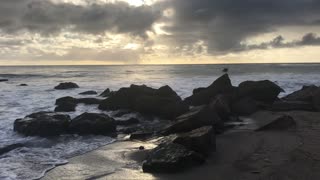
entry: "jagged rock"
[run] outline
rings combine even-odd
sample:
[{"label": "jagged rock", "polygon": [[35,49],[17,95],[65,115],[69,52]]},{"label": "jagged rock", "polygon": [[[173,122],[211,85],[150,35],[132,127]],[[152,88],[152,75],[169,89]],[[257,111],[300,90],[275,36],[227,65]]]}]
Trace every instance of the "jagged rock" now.
[{"label": "jagged rock", "polygon": [[241,115],[249,115],[259,110],[259,102],[249,97],[245,97],[240,99],[232,103],[231,107],[231,111],[236,114]]},{"label": "jagged rock", "polygon": [[39,113],[34,113],[29,115],[22,119],[17,119],[14,123],[14,131],[16,131],[25,135],[30,136],[54,136],[62,134],[67,132],[68,124],[69,126],[70,117],[67,115],[58,114],[50,112],[37,112]]},{"label": "jagged rock", "polygon": [[264,80],[262,81],[247,81],[240,83],[240,84],[238,88],[238,96],[239,98],[246,97],[250,97],[254,99],[255,100],[267,103],[273,103],[277,98],[277,96],[281,93],[279,92],[284,92],[284,90],[274,83],[268,80]]},{"label": "jagged rock", "polygon": [[17,144],[12,144],[2,147],[0,147],[0,156],[13,150],[19,148],[24,147],[24,144],[20,143],[15,143]]},{"label": "jagged rock", "polygon": [[144,162],[142,166],[142,168],[144,172],[155,173],[174,173],[182,171],[186,169],[194,166],[198,166],[204,163],[205,161],[204,157],[200,154],[188,149],[182,145],[173,143],[168,143],[170,144],[162,144],[157,147],[150,152],[147,158]]},{"label": "jagged rock", "polygon": [[283,116],[278,117],[262,126],[255,130],[257,131],[261,131],[276,130],[286,130],[288,129],[296,126],[296,123],[294,119],[290,116],[286,115],[281,115]]},{"label": "jagged rock", "polygon": [[118,125],[125,126],[136,124],[138,124],[140,121],[138,119],[134,118],[129,118],[131,119],[124,120],[120,120],[116,121],[117,126]]},{"label": "jagged rock", "polygon": [[317,86],[313,85],[309,86],[303,86],[303,88],[288,95],[282,98],[283,100],[288,101],[304,101],[311,102],[312,100],[312,98],[319,88]]},{"label": "jagged rock", "polygon": [[70,132],[80,134],[88,134],[105,135],[109,135],[115,132],[116,130],[116,124],[115,120],[107,115],[103,114],[89,113],[84,113],[71,120],[70,127],[69,125]]},{"label": "jagged rock", "polygon": [[214,99],[210,104],[209,107],[219,115],[219,117],[223,119],[224,120],[228,120],[232,112],[231,111],[231,97],[230,97],[226,95],[220,94],[222,95],[217,95]]},{"label": "jagged rock", "polygon": [[104,97],[109,97],[112,93],[108,87],[106,90],[102,92],[99,96]]},{"label": "jagged rock", "polygon": [[0,79],[0,82],[6,82],[10,80],[7,79]]},{"label": "jagged rock", "polygon": [[145,114],[149,114],[159,116],[165,118],[172,119],[188,110],[188,106],[182,102],[181,98],[168,86],[166,86],[156,89],[151,88],[144,85],[140,86],[132,85],[128,88],[122,88],[118,91],[113,94],[108,98],[100,103],[99,109],[104,110],[109,110],[128,109],[140,112]]},{"label": "jagged rock", "polygon": [[296,110],[311,111],[315,111],[315,109],[312,103],[311,102],[303,101],[275,101],[272,106],[270,110],[273,111],[292,111]]},{"label": "jagged rock", "polygon": [[191,132],[184,133],[177,136],[173,141],[175,143],[180,144],[188,148],[205,156],[209,155],[211,151],[216,149],[215,139],[215,135],[212,126],[206,126],[199,128],[191,131]]},{"label": "jagged rock", "polygon": [[70,82],[64,82],[66,83],[61,83],[53,89],[61,90],[68,89],[79,88],[79,87],[76,83]]},{"label": "jagged rock", "polygon": [[199,128],[203,126],[210,126],[221,123],[221,120],[217,113],[212,110],[209,106],[201,106],[195,108],[184,114],[176,118],[175,122],[171,125],[170,125],[161,132],[162,134],[167,135],[177,133],[181,133],[191,131],[195,129]]},{"label": "jagged rock", "polygon": [[220,77],[216,80],[209,86],[207,88],[203,88],[195,89],[192,96],[188,97],[184,100],[187,104],[189,104],[193,106],[196,106],[205,104],[209,104],[216,95],[224,93],[231,93],[233,90],[234,89],[231,83],[231,81],[228,75],[229,74],[224,74],[224,75]]},{"label": "jagged rock", "polygon": [[86,91],[78,94],[82,95],[95,95],[98,93],[95,91]]}]

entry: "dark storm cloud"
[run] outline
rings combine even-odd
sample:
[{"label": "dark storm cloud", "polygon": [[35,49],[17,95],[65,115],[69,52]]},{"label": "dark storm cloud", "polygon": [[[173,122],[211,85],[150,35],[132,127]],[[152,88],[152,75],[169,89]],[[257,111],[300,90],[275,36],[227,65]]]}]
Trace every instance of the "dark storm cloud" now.
[{"label": "dark storm cloud", "polygon": [[146,31],[150,29],[153,23],[161,16],[161,12],[155,11],[149,6],[143,6],[137,7],[131,6],[127,3],[121,2],[102,4],[97,4],[93,3],[89,5],[83,6],[67,3],[53,3],[47,0],[0,0],[0,30],[6,33],[13,33],[22,30],[44,34],[50,34],[61,31],[63,29],[70,29],[77,32],[94,33],[101,33],[107,31],[111,31],[117,33],[127,33],[135,35],[144,36]]},{"label": "dark storm cloud", "polygon": [[[188,44],[192,44],[200,40],[206,41],[209,53],[217,54],[244,50],[242,43],[248,38],[256,36],[260,34],[274,31],[278,28],[292,26],[304,26],[307,28],[312,25],[315,26],[320,26],[320,1],[316,0],[172,0],[166,2],[167,7],[171,7],[175,12],[174,19],[172,25],[166,27],[165,30],[171,33],[171,37],[166,36],[166,38],[172,38],[174,42],[182,46]],[[305,41],[313,42],[316,45],[313,41],[313,37]],[[276,39],[273,43],[278,43]]]}]

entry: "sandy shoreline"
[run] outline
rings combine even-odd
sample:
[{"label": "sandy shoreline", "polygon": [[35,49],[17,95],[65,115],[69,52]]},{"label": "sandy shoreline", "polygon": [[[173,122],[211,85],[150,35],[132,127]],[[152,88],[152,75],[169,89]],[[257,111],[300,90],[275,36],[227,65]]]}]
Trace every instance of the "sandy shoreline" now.
[{"label": "sandy shoreline", "polygon": [[[320,113],[296,111],[294,112],[283,112],[275,113],[262,111],[254,114],[249,117],[260,122],[267,121],[275,116],[279,114],[288,114],[294,118],[297,124],[297,128],[286,131],[269,131],[257,132],[253,131],[252,126],[247,129],[239,130],[221,135],[217,136],[217,151],[213,153],[207,161],[205,165],[187,170],[181,173],[175,174],[154,174],[142,173],[141,164],[147,154],[147,150],[156,146],[152,143],[146,142],[120,141],[100,148],[91,152],[70,159],[68,164],[57,167],[46,174],[43,180],[64,179],[175,179],[207,179],[230,180],[271,179],[277,179],[281,180],[286,179],[316,179],[320,178],[320,165],[318,161],[320,158],[320,145],[318,145],[320,138],[320,120],[319,122]],[[138,150],[139,146],[144,146],[146,150]]]}]

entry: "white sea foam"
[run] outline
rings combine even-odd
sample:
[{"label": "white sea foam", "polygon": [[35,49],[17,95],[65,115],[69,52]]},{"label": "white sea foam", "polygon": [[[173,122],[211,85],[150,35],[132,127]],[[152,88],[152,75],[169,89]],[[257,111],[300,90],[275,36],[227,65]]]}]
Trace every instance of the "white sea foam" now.
[{"label": "white sea foam", "polygon": [[[107,66],[39,67],[0,67],[0,78],[8,78],[9,82],[0,82],[0,147],[16,143],[26,143],[25,147],[16,149],[10,152],[0,156],[0,179],[31,179],[41,177],[46,170],[52,168],[56,165],[66,163],[67,158],[83,153],[112,142],[112,138],[100,136],[76,136],[70,135],[52,139],[47,139],[36,137],[25,137],[13,132],[13,123],[15,119],[23,117],[33,112],[53,110],[54,108],[55,99],[65,96],[82,97],[78,93],[89,90],[95,90],[100,93],[107,88],[114,90],[134,84],[144,84],[157,88],[164,85],[170,85],[178,94],[184,98],[190,95],[193,89],[199,87],[205,87],[211,84],[215,79],[221,75],[222,68],[228,67],[230,71],[230,76],[234,85],[246,80],[257,80],[268,79],[273,81],[280,85],[286,92],[280,95],[282,96],[299,89],[304,85],[309,85],[311,84],[320,85],[320,66],[312,64],[308,65],[291,65],[283,64],[281,65],[184,65],[160,66]],[[53,89],[58,83],[70,81],[75,82],[81,87],[79,89],[58,91]],[[79,105],[75,113],[69,113],[73,118],[83,112],[100,112],[96,106],[91,106]],[[30,85],[26,87],[17,86],[23,83]]]}]

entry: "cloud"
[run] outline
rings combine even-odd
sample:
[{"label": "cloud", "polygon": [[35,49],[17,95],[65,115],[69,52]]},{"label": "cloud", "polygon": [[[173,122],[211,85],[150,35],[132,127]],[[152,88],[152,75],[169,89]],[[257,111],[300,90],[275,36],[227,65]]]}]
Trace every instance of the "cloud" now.
[{"label": "cloud", "polygon": [[162,16],[160,11],[156,11],[150,6],[131,6],[127,3],[117,1],[113,3],[92,3],[85,5],[75,5],[77,4],[63,2],[55,3],[48,0],[0,0],[0,30],[6,33],[15,33],[24,30],[31,32],[39,33],[45,35],[49,35],[66,29],[72,31],[88,33],[94,34],[103,33],[106,31],[117,33],[126,33],[139,36],[146,36],[146,31],[151,30],[153,23]]}]

